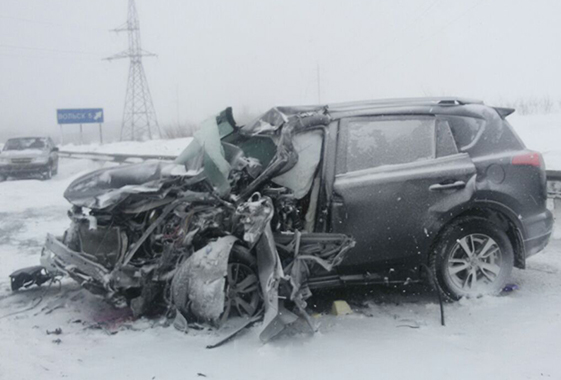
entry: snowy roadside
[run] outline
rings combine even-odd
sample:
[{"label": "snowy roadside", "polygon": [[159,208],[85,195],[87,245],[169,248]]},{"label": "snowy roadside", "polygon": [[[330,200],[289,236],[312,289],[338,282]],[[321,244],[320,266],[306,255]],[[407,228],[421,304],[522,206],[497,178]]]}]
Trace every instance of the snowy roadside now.
[{"label": "snowy roadside", "polygon": [[[487,297],[446,306],[447,327],[440,327],[437,304],[432,293],[411,294],[408,287],[403,294],[375,288],[361,289],[353,295],[355,314],[338,318],[324,313],[318,317],[320,331],[313,337],[303,333],[285,337],[265,345],[259,343],[255,328],[228,344],[215,350],[204,349],[206,345],[215,341],[220,334],[212,331],[192,331],[185,335],[146,319],[133,322],[127,320],[106,324],[103,329],[88,328],[97,322],[110,321],[122,315],[104,302],[81,289],[71,281],[63,281],[63,285],[11,294],[6,275],[20,266],[37,264],[42,235],[47,231],[62,231],[66,225],[65,206],[55,191],[42,193],[52,200],[49,206],[28,208],[22,205],[21,197],[34,197],[38,187],[18,186],[4,191],[4,202],[21,205],[2,215],[0,282],[0,378],[13,379],[39,378],[44,379],[156,379],[199,378],[198,373],[217,379],[348,378],[427,378],[532,379],[561,377],[557,356],[561,349],[558,333],[561,327],[561,241],[553,241],[546,251],[531,259],[525,271],[515,270],[512,281],[520,287],[518,291],[499,298]],[[80,167],[66,168],[60,174],[68,177],[51,184],[62,189]],[[20,311],[36,304],[42,295],[42,301],[34,309],[3,318],[6,314]],[[62,335],[48,335],[57,328],[62,328]]]}]

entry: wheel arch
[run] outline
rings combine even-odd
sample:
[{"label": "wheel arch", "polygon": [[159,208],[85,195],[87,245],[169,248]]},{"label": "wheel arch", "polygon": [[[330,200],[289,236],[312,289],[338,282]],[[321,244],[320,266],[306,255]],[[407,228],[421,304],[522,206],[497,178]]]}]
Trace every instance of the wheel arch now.
[{"label": "wheel arch", "polygon": [[428,257],[429,262],[432,254],[441,237],[448,227],[455,222],[460,219],[472,216],[484,218],[492,222],[504,231],[507,235],[514,251],[514,267],[524,269],[526,265],[525,261],[526,257],[523,236],[523,227],[515,212],[506,206],[494,201],[475,201],[467,209],[465,206],[454,212],[450,213],[451,217],[447,220],[441,222],[436,230],[438,231],[432,241]]}]

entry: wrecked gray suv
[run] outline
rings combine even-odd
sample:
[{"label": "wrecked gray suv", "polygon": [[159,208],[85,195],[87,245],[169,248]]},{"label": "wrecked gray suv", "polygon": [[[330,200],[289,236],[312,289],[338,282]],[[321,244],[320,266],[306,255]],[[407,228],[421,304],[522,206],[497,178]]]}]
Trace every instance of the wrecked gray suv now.
[{"label": "wrecked gray suv", "polygon": [[70,228],[60,238],[49,234],[41,258],[42,265],[12,273],[12,289],[46,281],[53,276],[65,274],[118,305],[129,305],[135,315],[166,313],[182,323],[204,322],[219,325],[235,313],[250,322],[263,319],[261,337],[265,342],[301,317],[314,327],[305,307],[313,289],[358,284],[413,283],[429,276],[449,299],[499,292],[505,285],[513,266],[524,267],[526,257],[541,250],[548,242],[553,220],[546,208],[546,183],[543,162],[538,153],[527,151],[504,118],[514,110],[484,106],[481,102],[458,99],[406,99],[319,106],[274,108],[245,126],[237,127],[230,108],[203,123],[194,140],[173,163],[153,162],[99,170],[75,180],[63,194],[72,203]]}]

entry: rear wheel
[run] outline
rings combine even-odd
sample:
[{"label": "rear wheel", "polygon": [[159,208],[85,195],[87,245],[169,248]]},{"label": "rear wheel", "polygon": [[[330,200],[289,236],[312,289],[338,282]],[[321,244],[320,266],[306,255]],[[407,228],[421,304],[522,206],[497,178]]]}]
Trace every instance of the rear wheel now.
[{"label": "rear wheel", "polygon": [[513,268],[514,258],[512,245],[504,231],[486,219],[478,217],[467,217],[458,220],[449,226],[442,235],[438,242],[431,258],[431,268],[436,276],[437,285],[450,300],[457,300],[463,297],[477,297],[483,295],[500,293],[506,284]]}]

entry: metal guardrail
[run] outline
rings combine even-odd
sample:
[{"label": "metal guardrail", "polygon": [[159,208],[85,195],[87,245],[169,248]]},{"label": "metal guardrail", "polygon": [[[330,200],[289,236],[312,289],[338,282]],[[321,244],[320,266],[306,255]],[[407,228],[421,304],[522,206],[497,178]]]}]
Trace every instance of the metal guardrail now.
[{"label": "metal guardrail", "polygon": [[82,152],[62,151],[58,151],[59,157],[65,158],[78,159],[87,159],[97,161],[103,161],[121,163],[132,163],[140,161],[153,160],[158,160],[171,161],[175,160],[178,156],[166,155],[145,155],[123,154],[115,154],[92,152]]},{"label": "metal guardrail", "polygon": [[546,170],[547,178],[547,188],[548,198],[561,199],[561,171]]},{"label": "metal guardrail", "polygon": [[546,171],[547,179],[548,181],[552,180],[553,181],[561,181],[561,171],[549,170]]}]

